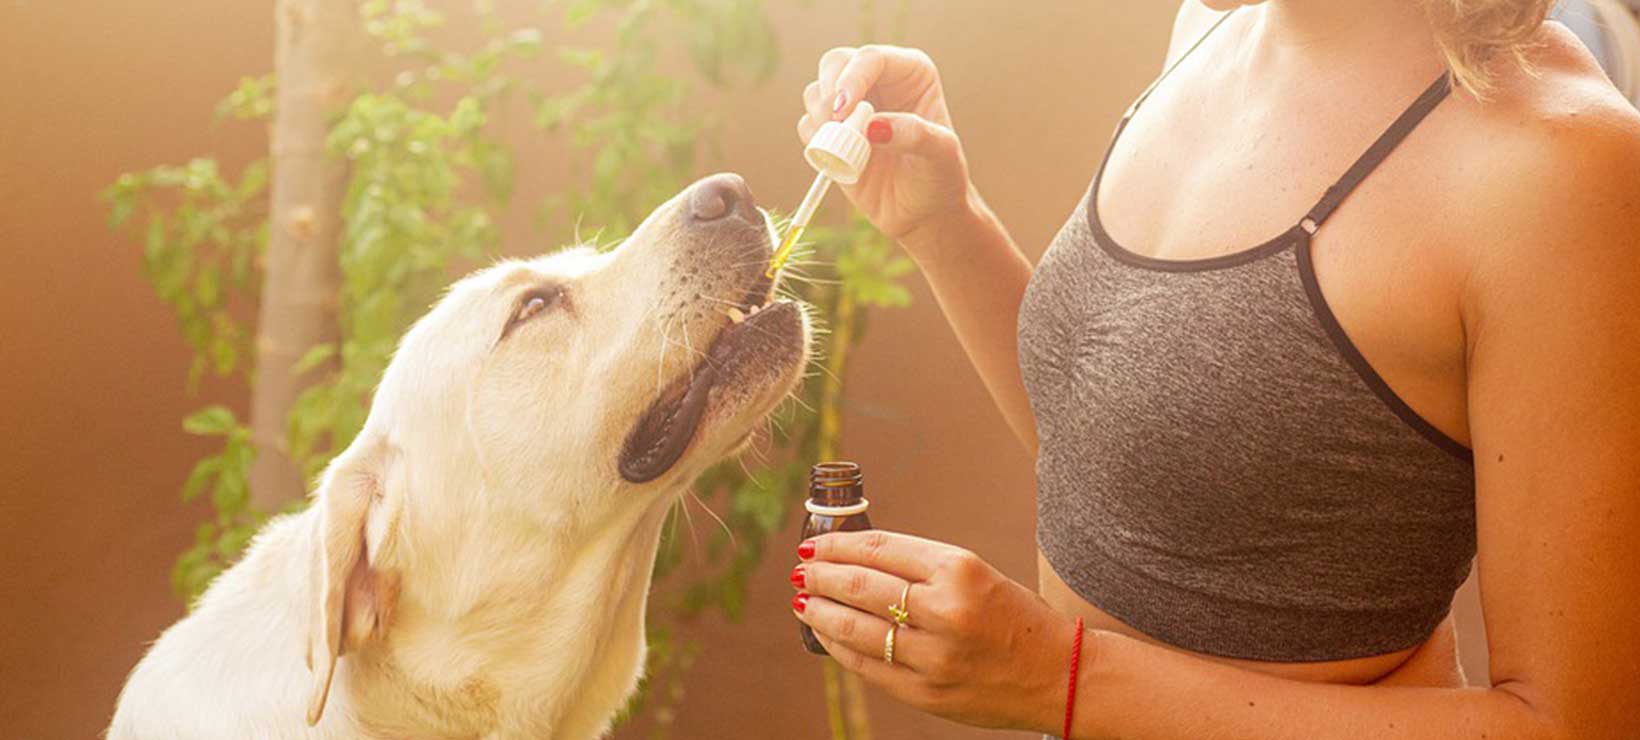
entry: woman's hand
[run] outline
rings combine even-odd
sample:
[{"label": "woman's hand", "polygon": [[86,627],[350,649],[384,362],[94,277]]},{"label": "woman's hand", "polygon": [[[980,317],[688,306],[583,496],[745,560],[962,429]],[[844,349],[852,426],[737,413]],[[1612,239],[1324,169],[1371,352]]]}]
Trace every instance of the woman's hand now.
[{"label": "woman's hand", "polygon": [[[917,708],[968,724],[1057,732],[1064,707],[1069,656],[1076,628],[1073,620],[1055,611],[1034,592],[1009,579],[971,552],[946,544],[900,534],[875,530],[824,535],[804,542],[798,549],[803,561],[792,572],[791,581],[800,591],[793,601],[794,611],[842,666]],[[910,621],[898,630],[892,665],[883,659],[891,605],[898,605],[907,583],[912,584],[905,600]]]},{"label": "woman's hand", "polygon": [[871,101],[878,112],[868,125],[867,136],[873,145],[872,157],[859,183],[843,188],[850,200],[882,233],[899,242],[917,259],[939,240],[941,226],[959,221],[972,206],[968,170],[959,140],[953,130],[937,69],[928,55],[917,49],[874,45],[855,48],[835,48],[825,53],[819,63],[818,78],[807,86],[802,94],[806,112],[798,121],[798,132],[805,146],[824,121],[844,119],[862,99]]}]

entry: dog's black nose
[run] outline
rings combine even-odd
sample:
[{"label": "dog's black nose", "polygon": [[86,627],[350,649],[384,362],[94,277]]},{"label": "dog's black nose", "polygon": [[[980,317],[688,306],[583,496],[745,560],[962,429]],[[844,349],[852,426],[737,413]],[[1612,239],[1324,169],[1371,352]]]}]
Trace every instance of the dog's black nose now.
[{"label": "dog's black nose", "polygon": [[757,209],[751,192],[741,176],[729,172],[704,178],[692,187],[688,199],[689,213],[695,221],[714,221],[732,216],[737,216],[750,222],[761,222],[761,215]]}]

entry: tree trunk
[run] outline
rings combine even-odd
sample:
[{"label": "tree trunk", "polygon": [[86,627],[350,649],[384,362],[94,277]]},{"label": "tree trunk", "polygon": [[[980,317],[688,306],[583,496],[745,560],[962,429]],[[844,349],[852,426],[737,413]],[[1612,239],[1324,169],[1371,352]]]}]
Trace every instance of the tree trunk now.
[{"label": "tree trunk", "polygon": [[256,378],[252,389],[251,427],[258,454],[251,472],[251,500],[263,510],[272,510],[305,493],[306,483],[286,444],[287,417],[293,403],[311,379],[293,372],[293,364],[314,345],[337,341],[337,311],[340,283],[338,256],[341,202],[346,184],[346,167],[342,158],[325,156],[325,141],[332,121],[350,99],[364,47],[358,4],[353,0],[277,0],[275,70],[277,85],[275,116],[270,133],[272,173],[269,230],[256,339]]},{"label": "tree trunk", "polygon": [[[821,378],[822,386],[818,407],[818,425],[817,456],[820,461],[837,459],[842,433],[842,403],[843,379],[850,350],[853,345],[857,306],[852,295],[841,287],[831,310],[831,334],[828,346],[826,371]],[[834,740],[871,740],[872,735],[862,682],[857,674],[842,671],[829,657],[823,667],[829,723]]]}]

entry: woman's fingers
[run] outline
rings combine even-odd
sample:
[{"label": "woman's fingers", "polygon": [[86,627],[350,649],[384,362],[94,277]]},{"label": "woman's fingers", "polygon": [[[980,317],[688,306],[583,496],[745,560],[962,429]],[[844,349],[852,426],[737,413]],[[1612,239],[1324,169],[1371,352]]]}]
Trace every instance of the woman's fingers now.
[{"label": "woman's fingers", "polygon": [[890,665],[881,660],[880,656],[863,654],[816,631],[816,638],[833,658],[846,670],[860,675],[873,683],[879,683],[892,678],[893,674],[910,672],[904,665]]},{"label": "woman's fingers", "polygon": [[829,89],[830,85],[834,83],[838,74],[857,51],[856,47],[835,47],[823,53],[818,62],[816,76],[822,85],[822,89]]},{"label": "woman's fingers", "polygon": [[879,530],[868,530],[856,532],[829,533],[805,542],[799,549],[799,555],[806,560],[860,565],[897,576],[905,580],[914,582],[927,580],[938,566],[959,550],[953,546],[913,536]]},{"label": "woman's fingers", "polygon": [[832,117],[837,120],[843,120],[853,108],[878,82],[896,51],[893,47],[867,46],[859,49],[849,60],[839,73],[833,87],[835,91],[829,102]]},{"label": "woman's fingers", "polygon": [[805,114],[798,119],[797,128],[797,132],[801,142],[806,145],[816,132],[818,128],[814,118],[810,114]]},{"label": "woman's fingers", "polygon": [[822,98],[821,83],[817,80],[809,83],[804,89],[802,97],[805,113],[813,117],[820,118],[822,111]]},{"label": "woman's fingers", "polygon": [[868,45],[859,48],[841,47],[830,50],[820,58],[813,101],[805,90],[805,105],[810,115],[819,120],[842,120],[852,111],[857,103],[870,97],[883,110],[909,110],[937,81],[937,74],[930,56],[918,49],[881,45]]},{"label": "woman's fingers", "polygon": [[913,584],[907,592],[907,580],[861,566],[823,562],[799,564],[793,572],[792,583],[798,589],[848,605],[857,609],[886,619],[890,617],[889,607],[898,605],[903,592],[906,596],[906,606],[913,623],[922,628],[934,627],[936,609],[919,611],[917,607],[931,597],[926,587]]},{"label": "woman's fingers", "polygon": [[[932,59],[919,49],[880,45],[868,45],[857,49],[839,73],[833,86],[836,91],[828,101],[833,118],[840,120],[851,113],[856,104],[870,96],[884,110],[908,110],[919,95],[926,93],[930,86],[937,85],[937,76]],[[930,111],[917,111],[925,115]]]},{"label": "woman's fingers", "polygon": [[867,135],[875,151],[899,152],[923,157],[936,162],[954,161],[960,150],[960,142],[954,130],[915,114],[890,112],[875,114],[868,124]]},{"label": "woman's fingers", "polygon": [[[845,664],[848,669],[864,672],[878,667],[889,668],[883,658],[890,622],[824,597],[810,594],[803,610],[796,615],[812,629],[830,651],[835,643],[866,658],[859,669]],[[896,632],[893,668],[916,671],[918,654],[928,654],[930,647],[928,635],[916,629],[902,626]]]},{"label": "woman's fingers", "polygon": [[810,110],[811,115],[815,115],[816,120],[829,120],[835,106],[836,83],[841,72],[858,51],[853,47],[838,47],[827,51],[821,58],[818,65],[816,83],[817,102]]}]

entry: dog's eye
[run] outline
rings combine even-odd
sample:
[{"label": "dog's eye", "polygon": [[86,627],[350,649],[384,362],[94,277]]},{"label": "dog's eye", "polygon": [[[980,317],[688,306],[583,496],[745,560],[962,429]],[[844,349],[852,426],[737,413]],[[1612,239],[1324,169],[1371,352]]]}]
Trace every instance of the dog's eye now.
[{"label": "dog's eye", "polygon": [[522,321],[530,318],[544,310],[548,307],[550,300],[549,296],[539,295],[532,295],[528,297],[516,316],[515,321]]},{"label": "dog's eye", "polygon": [[554,288],[534,290],[524,296],[509,324],[509,329],[513,326],[539,315],[556,304],[560,300],[562,293],[561,288]]}]

